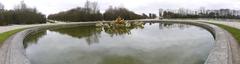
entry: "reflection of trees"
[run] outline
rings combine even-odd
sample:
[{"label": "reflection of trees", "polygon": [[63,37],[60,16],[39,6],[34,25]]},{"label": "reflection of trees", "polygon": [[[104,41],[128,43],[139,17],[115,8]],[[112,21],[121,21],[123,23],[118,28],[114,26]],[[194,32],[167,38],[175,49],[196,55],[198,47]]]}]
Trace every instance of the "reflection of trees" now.
[{"label": "reflection of trees", "polygon": [[131,34],[131,31],[130,30],[134,29],[132,28],[125,28],[121,27],[123,28],[114,28],[116,29],[110,28],[104,28],[104,31],[109,34],[111,35],[109,36],[113,36],[116,35],[117,36],[118,35]]},{"label": "reflection of trees", "polygon": [[89,44],[98,43],[99,41],[100,33],[101,31],[96,30],[98,29],[94,29],[97,27],[91,26],[78,26],[80,27],[75,27],[65,28],[50,30],[53,31],[58,32],[62,34],[66,34],[73,37],[78,38],[86,38],[86,40],[88,43]]},{"label": "reflection of trees", "polygon": [[130,23],[130,26],[126,27],[127,26],[118,26],[104,27],[99,27],[96,29],[104,29],[100,31],[104,31],[103,30],[111,36],[117,35],[116,36],[120,35],[124,35],[129,34],[127,35],[131,34],[131,30],[134,29],[140,29],[138,28],[142,29],[145,27],[142,25],[138,25],[134,23]]},{"label": "reflection of trees", "polygon": [[144,64],[140,59],[132,56],[125,56],[111,55],[107,55],[109,56],[105,56],[101,59],[103,60],[98,64]]},{"label": "reflection of trees", "polygon": [[189,25],[183,24],[169,23],[159,23],[159,29],[162,29],[160,30],[164,29],[177,28],[184,30],[185,28],[189,28],[191,26]]},{"label": "reflection of trees", "polygon": [[118,35],[131,34],[131,30],[134,29],[143,28],[143,25],[136,25],[131,23],[131,26],[127,27],[109,27],[111,28],[106,27],[102,27],[88,26],[84,26],[74,27],[64,28],[51,30],[49,31],[53,31],[58,32],[62,34],[66,34],[73,37],[78,38],[85,38],[89,45],[94,43],[98,43],[99,41],[100,34],[103,30],[104,31],[108,34],[112,36],[116,35],[116,36]]},{"label": "reflection of trees", "polygon": [[[57,29],[52,29],[49,31],[59,32],[57,33],[65,34],[71,36],[75,38],[80,38],[78,39],[82,38],[86,40],[86,41],[89,45],[94,43],[98,43],[99,41],[100,35],[102,31],[103,31],[111,36],[111,37],[116,36],[123,35],[127,35],[131,34],[131,30],[136,29],[143,29],[145,24],[141,25],[137,25],[133,23],[130,23],[130,26],[126,27],[121,26],[121,27],[112,26],[110,27],[103,27],[87,26],[70,27],[61,28]],[[191,25],[181,24],[165,23],[158,23],[159,25],[159,29],[161,30],[173,28],[177,28],[182,29],[189,28],[190,26]],[[25,45],[26,47],[27,43],[36,43],[39,38],[40,38],[45,35],[46,35],[46,31],[41,31],[43,32],[33,33],[26,37],[27,38],[23,41],[27,42],[23,44]],[[151,25],[155,23],[153,23],[149,23],[146,25]]]},{"label": "reflection of trees", "polygon": [[42,31],[40,32],[32,33],[27,36],[26,37],[24,40],[24,47],[28,47],[26,46],[30,43],[37,43],[38,40],[45,35],[46,35],[46,31]]}]

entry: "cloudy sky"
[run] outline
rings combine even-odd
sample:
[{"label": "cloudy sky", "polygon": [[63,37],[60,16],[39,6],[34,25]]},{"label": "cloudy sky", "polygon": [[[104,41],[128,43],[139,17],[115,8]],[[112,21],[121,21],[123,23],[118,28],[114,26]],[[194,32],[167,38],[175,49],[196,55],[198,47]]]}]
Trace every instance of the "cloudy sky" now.
[{"label": "cloudy sky", "polygon": [[[240,9],[240,0],[88,0],[90,1],[94,1],[98,2],[101,12],[104,12],[110,5],[115,6],[119,6],[127,8],[130,10],[135,11],[135,12],[140,14],[143,13],[151,13],[149,12],[157,13],[159,8],[168,9],[189,8],[187,9],[197,9],[201,7],[205,7],[208,9],[214,9],[225,8],[236,9]],[[51,14],[56,13],[60,11],[63,11],[80,6],[84,6],[84,2],[85,4],[86,0],[25,0],[25,2],[28,6],[32,7],[36,7],[39,11],[45,14]],[[23,0],[0,0],[1,3],[4,4],[6,9],[11,9],[22,1]]]}]

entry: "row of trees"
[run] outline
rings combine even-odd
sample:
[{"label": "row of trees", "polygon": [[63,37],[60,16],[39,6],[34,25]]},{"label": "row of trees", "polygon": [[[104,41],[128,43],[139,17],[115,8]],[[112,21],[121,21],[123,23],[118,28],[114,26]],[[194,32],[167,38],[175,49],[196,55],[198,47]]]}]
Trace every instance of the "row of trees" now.
[{"label": "row of trees", "polygon": [[175,13],[168,11],[164,11],[163,13],[163,17],[166,18],[220,18],[235,19],[240,19],[240,16],[236,15],[230,14],[221,15],[220,13],[216,12],[205,13],[193,14],[181,14]]},{"label": "row of trees", "polygon": [[[139,19],[143,19],[150,18],[150,17],[145,14],[141,15],[139,15],[133,12],[134,11],[129,11],[128,9],[121,7],[117,7],[113,8],[111,5],[103,14],[101,13],[100,12],[100,11],[98,7],[97,2],[90,2],[88,1],[86,2],[84,7],[78,7],[67,11],[56,13],[58,14],[52,14],[48,16],[48,19],[52,20],[63,21],[79,22],[84,21],[91,21],[108,20],[114,20],[118,17],[120,16],[121,17],[127,20]],[[155,16],[153,15],[155,14],[151,15],[151,19],[152,17],[156,17],[156,14]]]},{"label": "row of trees", "polygon": [[80,21],[91,21],[102,20],[103,17],[102,14],[101,15],[99,8],[98,10],[97,2],[90,2],[88,1],[86,2],[84,7],[79,7],[66,11],[55,14],[52,14],[48,16],[48,19],[52,20],[63,21],[79,22]]},{"label": "row of trees", "polygon": [[153,19],[157,18],[157,15],[153,13],[149,13],[149,17],[147,18]]},{"label": "row of trees", "polygon": [[222,15],[214,15],[214,13],[207,14],[203,15],[199,15],[187,14],[188,15],[177,14],[169,12],[164,12],[166,13],[162,16],[165,18],[221,18],[234,19],[240,19],[240,16],[228,15],[220,16]]},{"label": "row of trees", "polygon": [[[48,19],[52,20],[63,21],[75,22],[88,21],[114,20],[118,17],[124,18],[126,20],[140,19],[144,19],[151,18],[152,19],[157,17],[156,14],[151,13],[148,15],[144,14],[140,15],[135,13],[134,12],[122,7],[116,7],[114,8],[110,6],[104,13],[100,13],[99,7],[97,2],[93,2],[87,1],[84,7],[78,7],[67,11],[56,13],[58,14],[52,14],[48,16]],[[37,8],[32,8],[28,7],[23,1],[21,3],[12,10],[5,10],[3,5],[0,2],[0,25],[20,24],[29,24],[42,23],[46,23],[47,21],[46,16],[42,14],[35,9]]]},{"label": "row of trees", "polygon": [[142,16],[137,14],[133,12],[128,10],[129,9],[123,8],[119,7],[121,8],[114,8],[110,6],[109,9],[106,10],[105,13],[103,13],[104,20],[113,20],[117,18],[119,16],[127,20],[140,19],[142,18]]},{"label": "row of trees", "polygon": [[45,15],[41,14],[42,13],[37,12],[36,8],[31,8],[27,7],[27,5],[22,1],[20,5],[16,6],[13,10],[5,10],[3,5],[1,3],[0,6],[0,25],[4,25],[15,24],[29,24],[42,23],[46,23],[46,19]]},{"label": "row of trees", "polygon": [[100,12],[99,11],[95,13],[90,13],[89,10],[88,12],[86,8],[82,8],[78,7],[79,8],[72,9],[68,11],[64,12],[56,13],[58,14],[53,14],[48,16],[48,19],[52,20],[61,21],[68,21],[71,22],[69,21],[73,22],[86,21],[90,21],[101,20],[102,18],[102,16]]}]

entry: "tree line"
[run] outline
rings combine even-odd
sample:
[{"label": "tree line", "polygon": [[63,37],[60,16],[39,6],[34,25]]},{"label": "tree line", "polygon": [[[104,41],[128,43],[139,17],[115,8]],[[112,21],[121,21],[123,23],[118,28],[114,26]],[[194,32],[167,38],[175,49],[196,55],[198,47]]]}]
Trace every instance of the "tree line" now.
[{"label": "tree line", "polygon": [[28,7],[27,6],[22,0],[21,4],[17,5],[13,10],[5,10],[4,7],[5,6],[0,3],[0,25],[4,25],[17,24],[31,24],[42,23],[46,23],[46,19],[45,15],[44,15],[36,10],[36,8],[32,8]]},{"label": "tree line", "polygon": [[[97,2],[90,2],[88,1],[86,2],[84,7],[80,7],[74,8],[70,10],[61,12],[54,14],[49,15],[48,18],[48,19],[53,20],[61,21],[72,22],[76,22],[93,21],[110,20],[114,20],[118,17],[120,17],[126,20],[141,19],[143,19],[150,18],[149,16],[145,14],[141,15],[134,13],[134,12],[127,9],[123,7],[117,7],[113,8],[111,5],[103,14],[101,13],[100,12],[100,11],[98,7]],[[156,15],[155,14],[151,14],[151,18],[152,18],[156,17]]]},{"label": "tree line", "polygon": [[110,6],[105,12],[104,14],[103,12],[103,19],[106,20],[114,20],[119,16],[124,19],[127,20],[140,19],[142,18],[142,16],[137,14],[133,12],[128,10],[128,9],[121,7],[117,8],[117,7],[114,8]]},{"label": "tree line", "polygon": [[88,1],[86,2],[84,7],[79,7],[66,11],[60,12],[56,14],[52,14],[48,16],[48,19],[53,20],[59,21],[74,22],[87,21],[91,21],[102,20],[102,16],[103,17],[99,10],[96,2],[90,2]]},{"label": "tree line", "polygon": [[38,12],[36,8],[31,8],[27,6],[24,2],[25,1],[21,1],[21,3],[15,7],[13,8],[15,9],[8,10],[4,9],[4,5],[0,3],[0,25],[4,25],[19,24],[33,24],[46,23],[47,21],[47,19],[52,20],[68,22],[77,22],[94,21],[110,20],[114,20],[118,17],[120,17],[126,20],[143,19],[152,19],[157,17],[156,14],[151,13],[149,14],[148,15],[143,13],[142,15],[137,14],[134,12],[127,9],[123,7],[113,7],[111,6],[103,13],[100,12],[99,7],[97,2],[93,2],[87,1],[84,6],[85,7],[78,7],[71,9],[67,11],[63,11],[55,14],[51,14],[46,18],[47,17],[43,14],[39,12]]},{"label": "tree line", "polygon": [[[240,19],[240,16],[239,15],[235,15],[232,13],[230,13],[229,9],[219,9],[221,10],[214,11],[207,13],[192,14],[186,14],[176,13],[168,11],[164,11],[163,13],[163,17],[166,18],[220,18],[235,19]],[[225,12],[220,12],[223,11]]]}]

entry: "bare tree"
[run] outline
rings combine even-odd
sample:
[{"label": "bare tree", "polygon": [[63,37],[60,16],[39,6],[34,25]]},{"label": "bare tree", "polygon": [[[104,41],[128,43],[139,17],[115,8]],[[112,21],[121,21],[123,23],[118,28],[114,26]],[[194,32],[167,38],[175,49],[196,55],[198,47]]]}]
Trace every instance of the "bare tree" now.
[{"label": "bare tree", "polygon": [[84,8],[86,8],[86,11],[84,12],[89,12],[90,10],[90,1],[87,0],[85,4]]},{"label": "bare tree", "polygon": [[85,7],[83,8],[86,8],[86,12],[93,13],[97,13],[99,10],[98,3],[96,2],[91,2],[87,0],[85,4]]},{"label": "bare tree", "polygon": [[90,5],[91,10],[92,8],[92,13],[97,13],[99,10],[98,3],[96,2],[92,2]]},{"label": "bare tree", "polygon": [[4,10],[4,6],[1,2],[0,5],[0,10]]},{"label": "bare tree", "polygon": [[20,4],[14,7],[15,10],[26,10],[27,8],[27,6],[25,2],[23,1],[21,1]]}]

